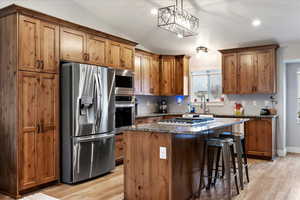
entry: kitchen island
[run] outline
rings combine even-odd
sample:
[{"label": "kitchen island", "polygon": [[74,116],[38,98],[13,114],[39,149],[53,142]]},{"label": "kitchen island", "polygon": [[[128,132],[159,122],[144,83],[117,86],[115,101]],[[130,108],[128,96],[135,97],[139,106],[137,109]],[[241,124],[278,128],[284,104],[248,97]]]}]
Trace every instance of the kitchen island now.
[{"label": "kitchen island", "polygon": [[244,123],[248,119],[238,119],[216,118],[213,120],[200,125],[192,126],[167,125],[158,123],[142,124],[124,128],[125,151],[124,166],[124,194],[125,200],[182,200],[191,198],[198,191],[200,179],[200,166],[202,166],[204,145],[204,141],[209,137],[213,137],[217,135],[221,132],[231,130],[232,126]]}]

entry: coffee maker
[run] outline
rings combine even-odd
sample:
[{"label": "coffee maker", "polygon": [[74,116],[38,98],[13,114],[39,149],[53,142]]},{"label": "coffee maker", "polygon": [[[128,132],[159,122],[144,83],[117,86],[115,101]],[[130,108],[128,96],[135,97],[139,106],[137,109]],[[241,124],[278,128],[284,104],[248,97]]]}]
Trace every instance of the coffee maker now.
[{"label": "coffee maker", "polygon": [[160,102],[159,107],[159,112],[162,113],[167,113],[167,101],[164,99],[163,98]]}]

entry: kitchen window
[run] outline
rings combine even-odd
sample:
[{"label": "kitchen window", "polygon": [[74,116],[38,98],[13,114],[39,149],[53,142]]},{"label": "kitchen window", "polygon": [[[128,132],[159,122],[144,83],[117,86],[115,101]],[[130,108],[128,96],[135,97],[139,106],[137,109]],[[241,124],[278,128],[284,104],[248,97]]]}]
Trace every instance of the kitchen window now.
[{"label": "kitchen window", "polygon": [[205,99],[209,101],[207,102],[212,105],[220,104],[223,105],[222,98],[222,87],[221,70],[206,70],[204,71],[192,72],[191,87],[191,101],[194,103],[199,103],[201,102],[201,98],[205,96]]}]

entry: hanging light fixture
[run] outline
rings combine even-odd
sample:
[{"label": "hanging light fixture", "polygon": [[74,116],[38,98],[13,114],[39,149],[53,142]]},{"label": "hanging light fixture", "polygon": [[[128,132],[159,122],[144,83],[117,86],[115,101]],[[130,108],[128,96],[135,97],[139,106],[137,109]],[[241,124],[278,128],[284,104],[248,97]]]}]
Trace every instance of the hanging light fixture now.
[{"label": "hanging light fixture", "polygon": [[[176,0],[176,4],[171,6],[160,8],[158,11],[158,27],[159,27],[174,33],[180,38],[185,37],[197,35],[197,32],[196,32],[199,27],[199,19],[196,17],[192,15],[185,10],[183,8],[183,0]],[[180,5],[179,6],[178,1],[180,1]]]},{"label": "hanging light fixture", "polygon": [[197,55],[198,54],[201,52],[207,53],[208,52],[208,48],[203,46],[200,46],[196,48]]}]

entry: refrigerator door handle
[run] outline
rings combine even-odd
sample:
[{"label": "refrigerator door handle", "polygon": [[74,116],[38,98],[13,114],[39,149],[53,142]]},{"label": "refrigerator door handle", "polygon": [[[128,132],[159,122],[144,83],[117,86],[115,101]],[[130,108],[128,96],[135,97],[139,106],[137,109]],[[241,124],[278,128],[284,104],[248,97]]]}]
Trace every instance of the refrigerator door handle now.
[{"label": "refrigerator door handle", "polygon": [[78,143],[89,142],[96,141],[100,140],[113,138],[116,135],[112,134],[100,134],[102,135],[95,136],[91,136],[83,138],[75,138],[75,142]]},{"label": "refrigerator door handle", "polygon": [[98,78],[97,73],[94,74],[94,75],[96,90],[96,94],[95,111],[94,116],[95,114],[95,124],[97,128],[95,129],[99,129],[101,125],[101,123],[99,123],[99,117],[101,120],[101,114],[99,106],[101,99],[99,79]]}]

